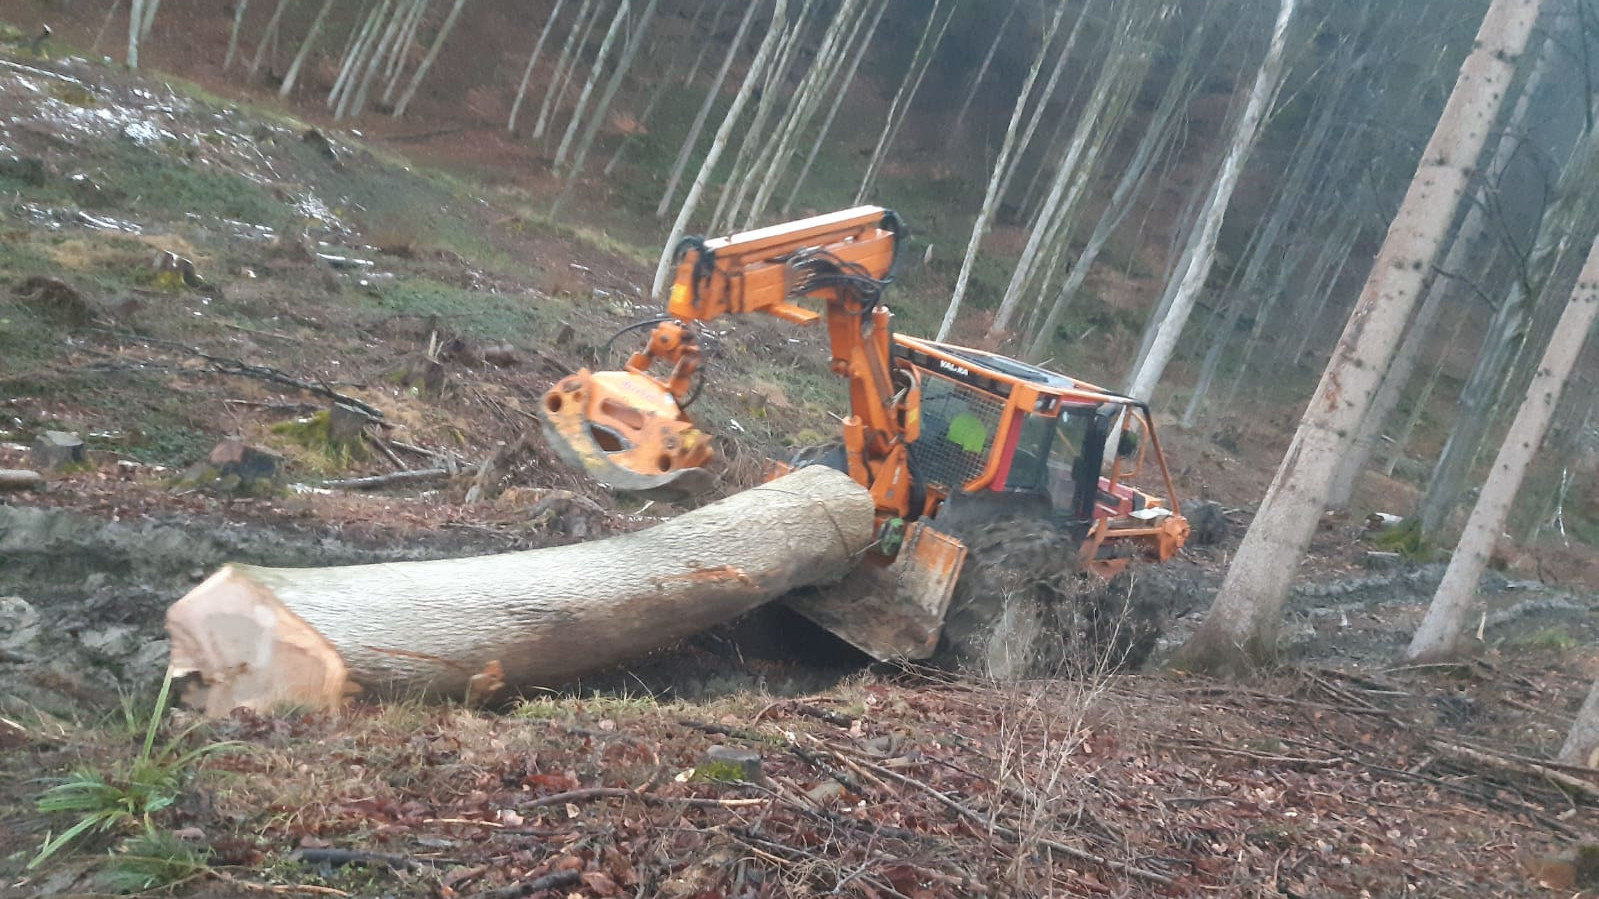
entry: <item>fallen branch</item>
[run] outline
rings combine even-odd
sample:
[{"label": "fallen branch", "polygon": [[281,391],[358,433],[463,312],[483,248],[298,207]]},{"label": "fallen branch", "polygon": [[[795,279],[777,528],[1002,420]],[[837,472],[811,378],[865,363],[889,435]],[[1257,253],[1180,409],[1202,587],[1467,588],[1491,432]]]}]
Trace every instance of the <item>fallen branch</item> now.
[{"label": "fallen branch", "polygon": [[1488,767],[1545,779],[1572,792],[1591,800],[1599,800],[1599,787],[1583,780],[1543,764],[1520,760],[1456,744],[1433,741],[1432,746],[1447,755]]},{"label": "fallen branch", "polygon": [[734,808],[765,804],[771,801],[765,798],[719,799],[692,797],[669,797],[623,788],[585,788],[541,797],[518,807],[522,810],[606,798],[623,798],[636,799],[649,805],[668,805],[679,804],[710,808]]},{"label": "fallen branch", "polygon": [[1169,747],[1197,750],[1211,754],[1244,758],[1260,762],[1294,767],[1317,768],[1331,767],[1342,764],[1348,760],[1341,757],[1321,759],[1275,755],[1228,748],[1196,740],[1176,740],[1169,743]]},{"label": "fallen branch", "polygon": [[384,415],[380,409],[356,398],[332,389],[324,384],[312,383],[292,376],[271,367],[255,365],[236,359],[212,355],[190,345],[141,335],[98,328],[91,329],[127,342],[151,344],[181,350],[210,363],[209,372],[251,378],[290,387],[357,408],[374,418],[382,419]]},{"label": "fallen branch", "polygon": [[[395,486],[425,483],[450,477],[453,472],[443,468],[431,468],[394,472],[389,474],[323,481],[318,486],[333,489],[362,490],[372,490]],[[473,465],[458,469],[459,473],[471,474],[477,471],[477,466]]]},{"label": "fallen branch", "polygon": [[45,480],[40,473],[32,470],[20,470],[0,469],[0,490],[31,490],[43,485]]},{"label": "fallen branch", "polygon": [[332,866],[357,865],[384,867],[394,870],[415,871],[426,865],[442,865],[457,864],[457,860],[444,860],[417,858],[395,854],[328,848],[299,848],[290,853],[289,858],[300,862]]}]

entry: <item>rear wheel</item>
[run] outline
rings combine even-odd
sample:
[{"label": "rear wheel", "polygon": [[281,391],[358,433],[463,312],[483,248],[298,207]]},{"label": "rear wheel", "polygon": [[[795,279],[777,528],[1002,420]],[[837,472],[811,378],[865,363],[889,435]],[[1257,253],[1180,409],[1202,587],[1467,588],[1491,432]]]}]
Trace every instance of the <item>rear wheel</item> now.
[{"label": "rear wheel", "polygon": [[1136,576],[1123,575],[1108,581],[1080,569],[1077,557],[1079,542],[1046,515],[1026,512],[976,519],[956,514],[947,523],[942,515],[935,525],[968,545],[968,557],[947,612],[937,662],[1002,679],[1061,674],[1084,675],[1138,667],[1153,650],[1164,620],[1165,606],[1154,594],[1143,596]]}]

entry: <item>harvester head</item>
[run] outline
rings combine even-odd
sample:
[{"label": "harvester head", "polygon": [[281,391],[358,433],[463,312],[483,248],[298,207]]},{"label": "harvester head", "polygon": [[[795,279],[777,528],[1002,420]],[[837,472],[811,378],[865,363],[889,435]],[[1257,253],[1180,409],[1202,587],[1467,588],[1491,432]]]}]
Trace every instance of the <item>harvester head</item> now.
[{"label": "harvester head", "polygon": [[630,371],[593,372],[584,369],[561,380],[546,393],[540,412],[543,431],[553,450],[566,462],[615,490],[663,500],[687,498],[707,492],[716,484],[715,476],[705,468],[716,456],[710,438],[691,424],[669,392],[650,376]]}]

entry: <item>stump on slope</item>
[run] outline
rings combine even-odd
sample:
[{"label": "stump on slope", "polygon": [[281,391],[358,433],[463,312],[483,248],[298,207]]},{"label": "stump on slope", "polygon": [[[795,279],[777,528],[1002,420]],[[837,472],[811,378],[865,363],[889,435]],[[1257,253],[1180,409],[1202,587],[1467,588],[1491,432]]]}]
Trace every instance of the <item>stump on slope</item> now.
[{"label": "stump on slope", "polygon": [[474,677],[498,663],[508,686],[552,685],[618,663],[720,623],[798,587],[837,581],[853,567],[873,539],[874,509],[870,493],[838,471],[814,466],[636,533],[584,544],[464,559],[303,569],[227,565],[172,606],[167,613],[173,675],[199,674],[206,713],[219,716],[241,706],[259,709],[280,703],[332,707],[353,691],[466,695]]}]

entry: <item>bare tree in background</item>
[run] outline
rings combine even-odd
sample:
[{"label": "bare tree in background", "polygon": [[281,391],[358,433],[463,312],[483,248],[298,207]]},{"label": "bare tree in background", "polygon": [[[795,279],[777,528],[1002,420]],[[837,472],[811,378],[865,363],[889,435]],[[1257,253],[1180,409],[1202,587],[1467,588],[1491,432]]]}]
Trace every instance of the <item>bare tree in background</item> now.
[{"label": "bare tree in background", "polygon": [[661,199],[656,208],[656,218],[664,218],[676,193],[677,188],[696,147],[702,130],[712,110],[727,76],[741,48],[759,3],[752,2],[747,7],[717,75],[710,86],[675,160]]},{"label": "bare tree in background", "polygon": [[507,123],[507,130],[514,133],[517,118],[525,98],[527,88],[546,41],[558,19],[566,0],[556,0],[555,6],[541,31],[532,51],[519,86]]},{"label": "bare tree in background", "polygon": [[559,170],[564,167],[568,153],[572,148],[580,127],[584,121],[589,101],[607,60],[611,47],[627,18],[631,9],[630,0],[621,0],[616,9],[591,65],[589,74],[580,90],[578,98],[554,157],[553,168]]},{"label": "bare tree in background", "polygon": [[668,279],[679,242],[684,235],[707,183],[748,100],[764,73],[764,69],[784,28],[787,0],[776,0],[769,28],[743,81],[729,108],[673,225],[659,261],[651,288],[651,297],[659,297]]},{"label": "bare tree in background", "polygon": [[240,32],[248,7],[249,0],[236,0],[233,22],[230,32],[228,47],[223,66],[224,70],[231,68],[237,53]]},{"label": "bare tree in background", "polygon": [[[1519,493],[1527,470],[1544,438],[1564,390],[1599,313],[1599,239],[1596,239],[1529,387],[1484,484],[1423,621],[1408,648],[1406,658],[1409,662],[1438,661],[1458,655],[1465,618],[1475,601],[1478,583]],[[1592,733],[1577,742],[1587,744],[1576,748],[1580,765],[1599,742]],[[1561,757],[1572,755],[1571,739]]]},{"label": "bare tree in background", "polygon": [[428,52],[418,67],[412,79],[396,105],[393,114],[394,119],[402,117],[438,56],[455,25],[466,3],[466,0],[455,0]]},{"label": "bare tree in background", "polygon": [[936,336],[939,341],[947,339],[958,316],[981,244],[991,225],[998,208],[1000,187],[1012,156],[1024,150],[1025,146],[1018,147],[1017,140],[1021,122],[1037,79],[1047,59],[1066,10],[1066,4],[1059,4],[1042,37],[1040,45],[1018,94],[1001,147],[990,174],[983,201],[978,212],[953,291]]},{"label": "bare tree in background", "polygon": [[1221,227],[1243,169],[1258,139],[1261,123],[1275,98],[1282,81],[1288,32],[1296,9],[1297,0],[1281,0],[1267,53],[1257,74],[1244,109],[1233,131],[1226,154],[1199,216],[1199,225],[1192,234],[1190,247],[1185,252],[1185,264],[1177,274],[1177,288],[1169,309],[1150,325],[1156,330],[1148,354],[1127,380],[1126,394],[1148,401],[1170,360],[1193,307],[1204,288],[1215,259],[1215,250]]},{"label": "bare tree in background", "polygon": [[546,89],[545,96],[531,136],[535,139],[542,138],[550,122],[555,106],[564,92],[571,71],[575,70],[583,46],[593,25],[603,11],[603,3],[596,4],[593,0],[583,0],[558,57],[555,70]]},{"label": "bare tree in background", "polygon": [[934,0],[915,52],[892,102],[877,143],[871,156],[854,201],[858,205],[873,188],[886,155],[907,117],[929,67],[936,54],[960,0],[950,0],[947,11],[942,10],[945,0]]},{"label": "bare tree in background", "polygon": [[139,64],[139,52],[141,40],[143,35],[142,26],[144,15],[144,5],[147,0],[130,0],[129,27],[128,42],[126,56],[126,66],[131,69],[137,69]]},{"label": "bare tree in background", "polygon": [[1323,510],[1338,463],[1368,407],[1417,300],[1425,273],[1439,252],[1527,43],[1539,10],[1538,0],[1494,0],[1479,30],[1476,46],[1466,62],[1359,300],[1269,490],[1251,524],[1205,620],[1179,653],[1179,663],[1193,669],[1236,673],[1274,654],[1283,600]]},{"label": "bare tree in background", "polygon": [[336,0],[324,0],[286,74],[278,92],[279,100],[287,99],[292,93],[304,64],[322,30],[327,17]]},{"label": "bare tree in background", "polygon": [[[280,0],[263,31],[248,71],[248,76],[252,81],[258,76],[260,69],[266,58],[269,48],[275,44],[281,23],[292,0]],[[134,0],[135,6],[141,5],[146,0]]]},{"label": "bare tree in background", "polygon": [[951,136],[959,133],[963,122],[985,79],[995,56],[1005,36],[1010,23],[1021,4],[1012,0],[974,76],[971,84],[957,112],[950,130]]},{"label": "bare tree in background", "polygon": [[852,41],[844,54],[850,61],[833,93],[833,101],[814,139],[782,209],[782,215],[788,216],[798,197],[829,134],[845,97],[849,95],[861,62],[871,44],[891,0],[882,0],[869,26]]}]

